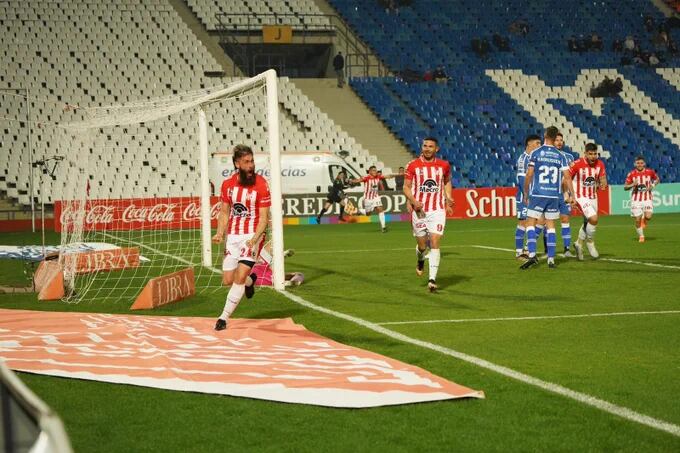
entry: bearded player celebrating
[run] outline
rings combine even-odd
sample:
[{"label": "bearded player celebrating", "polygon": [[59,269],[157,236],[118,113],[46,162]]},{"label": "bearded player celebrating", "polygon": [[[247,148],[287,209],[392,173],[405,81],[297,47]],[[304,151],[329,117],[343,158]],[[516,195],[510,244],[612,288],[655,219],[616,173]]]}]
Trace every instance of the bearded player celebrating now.
[{"label": "bearded player celebrating", "polygon": [[251,148],[245,145],[236,145],[233,151],[233,162],[237,171],[222,183],[221,192],[221,207],[218,218],[217,232],[213,238],[213,243],[220,243],[226,239],[226,245],[222,268],[224,285],[231,285],[223,310],[214,327],[217,331],[226,329],[229,318],[240,302],[245,292],[246,298],[251,298],[254,292],[254,284],[257,277],[251,271],[257,260],[263,245],[271,203],[270,193],[266,180],[255,172],[254,158]]},{"label": "bearded player celebrating", "polygon": [[425,255],[429,236],[430,250],[428,257],[429,263],[429,270],[428,289],[434,293],[437,289],[436,279],[440,260],[440,240],[444,233],[447,214],[453,215],[453,205],[450,164],[446,161],[435,157],[439,149],[437,140],[431,136],[422,140],[421,155],[407,164],[405,172],[403,191],[412,208],[412,226],[417,245],[416,249],[417,263],[416,272],[419,276],[423,274]]}]

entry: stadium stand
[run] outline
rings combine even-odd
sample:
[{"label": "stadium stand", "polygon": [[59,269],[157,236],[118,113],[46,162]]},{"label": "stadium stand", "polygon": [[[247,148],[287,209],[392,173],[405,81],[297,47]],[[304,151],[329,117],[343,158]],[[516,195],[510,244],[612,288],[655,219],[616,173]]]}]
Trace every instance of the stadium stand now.
[{"label": "stadium stand", "polygon": [[[56,138],[54,124],[84,118],[81,109],[63,109],[67,104],[94,107],[165,96],[216,85],[203,74],[219,66],[166,0],[138,0],[96,1],[72,0],[67,2],[53,1],[3,2],[0,14],[0,98],[0,190],[24,206],[30,204],[29,185],[29,153],[32,148],[34,160],[53,155]],[[160,196],[188,195],[184,184],[198,166],[195,143],[186,139],[181,132],[196,129],[196,120],[172,119],[144,124],[144,139],[136,138],[120,127],[113,135],[100,137],[99,144],[112,149],[111,158],[92,171],[91,178],[110,172],[109,167],[122,169],[134,185],[116,184],[106,193],[99,193],[98,184],[93,187],[91,197]],[[284,151],[350,151],[350,158],[360,167],[381,163],[324,114],[286,78],[281,78],[279,85],[282,147]],[[221,109],[209,128],[209,141],[214,151],[228,149],[237,143],[247,141],[257,149],[265,146],[266,138],[264,111],[254,98],[245,97],[234,106]],[[44,178],[45,201],[50,203],[60,198],[64,175],[57,170],[56,179]],[[30,135],[26,120],[28,114],[31,122]],[[28,91],[29,103],[24,97]],[[236,80],[225,78],[221,82]]]},{"label": "stadium stand", "polygon": [[[440,137],[444,155],[459,172],[459,186],[513,185],[516,155],[526,134],[537,132],[550,123],[564,129],[567,148],[573,152],[581,151],[586,140],[599,144],[604,157],[609,157],[610,181],[621,184],[634,155],[644,152],[652,167],[660,169],[661,178],[667,181],[680,179],[677,161],[680,136],[677,87],[649,67],[635,67],[621,64],[622,53],[612,50],[612,43],[632,35],[644,50],[653,51],[652,33],[646,31],[643,16],[651,16],[658,25],[666,20],[651,2],[613,1],[591,2],[580,1],[567,9],[557,0],[529,2],[512,0],[496,5],[470,0],[420,0],[400,9],[399,14],[388,14],[376,1],[358,2],[350,0],[330,0],[332,4],[398,77],[378,79],[352,79],[351,85],[389,128],[417,153],[421,138],[430,134]],[[597,99],[588,97],[589,88],[607,76],[622,78],[624,90],[617,98]],[[495,32],[509,37],[510,51],[491,50],[482,58],[471,48],[473,38],[486,38],[490,43]],[[570,52],[567,44],[571,36],[596,33],[603,39],[603,51]],[[442,65],[450,78],[448,83],[421,82],[421,75]],[[677,66],[676,57],[668,52],[660,66]],[[515,23],[525,23],[526,33],[511,34]],[[678,29],[669,29],[673,41],[678,42]]]},{"label": "stadium stand", "polygon": [[222,26],[232,29],[243,30],[250,28],[259,28],[263,25],[274,24],[282,24],[291,25],[295,28],[318,29],[328,28],[330,24],[327,18],[321,17],[322,13],[313,0],[298,0],[294,1],[274,0],[188,0],[189,6],[200,19],[207,29],[212,31],[217,30]]}]

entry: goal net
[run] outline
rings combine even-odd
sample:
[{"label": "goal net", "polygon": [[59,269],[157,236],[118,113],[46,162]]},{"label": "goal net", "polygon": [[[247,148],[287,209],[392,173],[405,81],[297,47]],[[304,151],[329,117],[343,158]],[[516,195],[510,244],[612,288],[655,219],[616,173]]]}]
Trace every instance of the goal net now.
[{"label": "goal net", "polygon": [[283,246],[279,146],[279,124],[276,73],[271,70],[252,78],[237,80],[225,85],[122,105],[99,107],[67,106],[82,111],[83,120],[62,124],[57,129],[57,153],[64,158],[55,177],[64,182],[60,199],[55,206],[56,227],[61,231],[61,252],[59,259],[63,269],[67,300],[133,301],[150,279],[190,267],[194,271],[196,292],[215,291],[221,287],[223,246],[211,246],[211,222],[214,228],[219,210],[219,194],[222,181],[234,169],[232,164],[218,170],[211,157],[213,153],[230,151],[235,144],[244,143],[254,150],[268,153],[270,170],[268,176],[272,198],[269,236],[272,246],[274,287],[283,289]]}]

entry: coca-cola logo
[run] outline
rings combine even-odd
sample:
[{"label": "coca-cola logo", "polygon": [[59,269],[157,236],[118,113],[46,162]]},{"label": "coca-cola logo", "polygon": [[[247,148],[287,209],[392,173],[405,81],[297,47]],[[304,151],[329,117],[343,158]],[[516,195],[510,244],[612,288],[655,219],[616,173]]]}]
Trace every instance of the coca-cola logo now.
[{"label": "coca-cola logo", "polygon": [[159,203],[155,205],[139,207],[133,204],[126,207],[122,215],[122,222],[127,223],[137,222],[144,223],[154,223],[173,222],[175,217],[175,209],[177,205],[173,203]]},{"label": "coca-cola logo", "polygon": [[97,224],[109,224],[114,222],[114,208],[109,206],[101,205],[95,205],[90,207],[87,211],[81,211],[75,208],[67,208],[62,211],[60,218],[62,225],[80,224],[84,220],[86,224],[90,225]]},{"label": "coca-cola logo", "polygon": [[[183,221],[199,221],[201,216],[201,207],[200,202],[192,202],[187,205],[183,211],[182,218]],[[220,203],[216,203],[211,206],[210,216],[212,220],[217,219],[220,209]]]}]

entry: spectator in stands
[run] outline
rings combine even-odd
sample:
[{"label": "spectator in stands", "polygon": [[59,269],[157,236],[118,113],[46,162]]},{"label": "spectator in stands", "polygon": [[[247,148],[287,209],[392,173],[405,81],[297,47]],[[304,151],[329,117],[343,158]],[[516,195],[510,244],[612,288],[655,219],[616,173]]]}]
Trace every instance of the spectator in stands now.
[{"label": "spectator in stands", "polygon": [[570,52],[577,52],[579,49],[577,40],[575,35],[573,35],[569,38],[568,43],[568,48]]},{"label": "spectator in stands", "polygon": [[589,95],[592,97],[614,97],[618,95],[622,90],[622,80],[618,77],[616,81],[611,80],[607,75],[604,79],[600,84],[596,86],[593,85],[590,90]]},{"label": "spectator in stands", "polygon": [[395,177],[395,191],[403,191],[404,178],[405,172],[405,168],[403,167],[399,167],[397,176],[396,174]]},{"label": "spectator in stands", "polygon": [[624,51],[629,52],[634,53],[637,47],[635,41],[631,35],[629,35],[625,38],[624,45]]},{"label": "spectator in stands", "polygon": [[597,33],[593,33],[591,36],[590,47],[593,50],[602,51],[603,49],[603,43],[602,39]]},{"label": "spectator in stands", "polygon": [[672,40],[669,36],[668,49],[669,53],[674,56],[678,54],[678,49],[677,45],[674,40]]},{"label": "spectator in stands", "polygon": [[427,70],[423,75],[423,81],[429,82],[434,80],[433,73],[431,70]]},{"label": "spectator in stands", "polygon": [[343,88],[344,84],[344,68],[345,62],[341,52],[339,50],[337,54],[333,60],[333,65],[335,72],[337,80],[337,88]]},{"label": "spectator in stands", "polygon": [[494,33],[493,37],[492,35],[492,40],[493,44],[497,47],[499,51],[510,51],[511,49],[510,50],[509,40],[498,33]]},{"label": "spectator in stands", "polygon": [[623,50],[623,43],[621,40],[617,39],[616,41],[615,39],[612,45],[612,50],[615,52],[622,52]]},{"label": "spectator in stands", "polygon": [[448,77],[442,66],[438,66],[432,75],[434,80],[439,83],[445,83],[448,81]]},{"label": "spectator in stands", "polygon": [[471,43],[473,51],[482,59],[486,59],[488,53],[490,49],[490,46],[488,42],[485,38],[474,38]]},{"label": "spectator in stands", "polygon": [[669,40],[668,34],[664,31],[661,31],[656,34],[652,40],[652,42],[656,51],[664,51],[668,50]]},{"label": "spectator in stands", "polygon": [[648,63],[650,67],[655,67],[659,65],[660,64],[660,60],[659,59],[655,53],[651,53],[648,58]]},{"label": "spectator in stands", "polygon": [[647,14],[644,17],[644,22],[645,28],[647,32],[652,32],[654,29],[656,24],[654,19],[651,15]]}]

